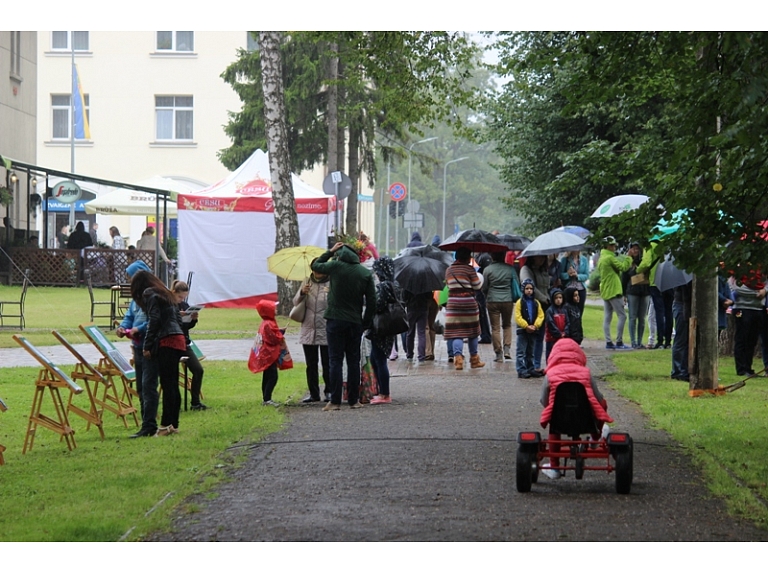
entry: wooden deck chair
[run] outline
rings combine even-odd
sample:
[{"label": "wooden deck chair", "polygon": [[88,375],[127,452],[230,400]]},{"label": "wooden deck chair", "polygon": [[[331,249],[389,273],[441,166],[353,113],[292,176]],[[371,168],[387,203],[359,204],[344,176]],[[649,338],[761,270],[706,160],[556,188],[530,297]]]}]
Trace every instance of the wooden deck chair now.
[{"label": "wooden deck chair", "polygon": [[[137,410],[133,405],[132,397],[138,398],[138,394],[132,385],[136,377],[135,369],[131,364],[95,324],[79,325],[80,330],[84,333],[89,341],[98,349],[102,356],[96,368],[97,372],[103,376],[105,382],[96,382],[93,391],[94,395],[103,407],[122,419],[126,428],[128,427],[127,416],[133,416],[135,426],[139,426]],[[98,390],[99,385],[104,386],[100,397]]]},{"label": "wooden deck chair", "polygon": [[[4,465],[4,460],[3,453],[6,449],[4,445],[0,445],[0,465]],[[8,411],[7,410],[7,406],[4,401],[0,397],[0,412]]]},{"label": "wooden deck chair", "polygon": [[84,275],[90,299],[90,322],[94,323],[96,318],[105,321],[100,323],[99,327],[112,328],[115,316],[115,303],[112,299],[108,300],[96,300],[94,294],[90,269],[84,269]]},{"label": "wooden deck chair", "polygon": [[90,429],[91,423],[98,428],[102,441],[105,437],[103,427],[103,412],[106,407],[103,400],[94,393],[100,384],[106,389],[109,384],[103,376],[57,331],[53,329],[52,333],[78,361],[70,377],[75,381],[81,381],[88,397],[89,405],[87,411],[76,405],[73,401],[75,394],[71,392],[67,406],[68,413],[72,413],[84,419],[87,423],[86,431]]},{"label": "wooden deck chair", "polygon": [[[23,448],[23,454],[32,449],[38,425],[44,427],[58,434],[65,440],[70,451],[76,447],[74,432],[69,423],[66,410],[61,397],[60,389],[65,388],[76,394],[82,393],[83,389],[24,337],[17,334],[12,336],[15,341],[29,353],[43,366],[35,383],[35,391]],[[55,417],[45,415],[41,412],[46,390],[50,394],[55,412]]]},{"label": "wooden deck chair", "polygon": [[[30,277],[30,270],[26,269],[24,275],[21,294],[18,301],[0,301],[0,328],[7,327],[17,328],[23,331],[25,327],[24,308],[27,291],[30,284],[29,275]],[[6,325],[6,319],[13,319],[19,321],[13,321],[11,325]],[[17,313],[9,313],[8,307],[13,312],[19,311]]]}]

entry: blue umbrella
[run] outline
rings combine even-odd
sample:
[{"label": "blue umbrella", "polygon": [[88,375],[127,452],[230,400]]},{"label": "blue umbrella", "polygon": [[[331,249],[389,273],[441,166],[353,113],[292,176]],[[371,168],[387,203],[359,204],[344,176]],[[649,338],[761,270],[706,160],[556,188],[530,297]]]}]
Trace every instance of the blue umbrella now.
[{"label": "blue umbrella", "polygon": [[576,235],[585,240],[591,233],[591,232],[585,228],[578,226],[569,225],[567,226],[562,226],[555,229],[555,231],[562,231]]}]

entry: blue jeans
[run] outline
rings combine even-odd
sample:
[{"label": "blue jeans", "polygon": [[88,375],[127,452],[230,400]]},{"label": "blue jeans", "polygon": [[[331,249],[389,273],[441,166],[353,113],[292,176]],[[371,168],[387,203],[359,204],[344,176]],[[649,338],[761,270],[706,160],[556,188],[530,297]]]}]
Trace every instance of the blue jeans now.
[{"label": "blue jeans", "polygon": [[649,296],[630,295],[628,297],[629,327],[629,331],[631,343],[633,347],[637,346],[642,344],[646,320],[649,304]]},{"label": "blue jeans", "polygon": [[657,333],[657,344],[661,344],[670,345],[673,328],[673,316],[672,309],[673,295],[672,290],[667,290],[663,293],[655,286],[650,286],[650,291],[656,317]]},{"label": "blue jeans", "polygon": [[[158,386],[159,362],[157,357],[146,358],[142,356],[142,372],[140,393],[141,397],[142,425],[142,431],[153,432],[157,430],[157,415],[159,399]],[[141,354],[140,350],[137,350],[138,354]]]},{"label": "blue jeans", "polygon": [[371,345],[371,351],[370,358],[373,369],[377,379],[378,387],[378,395],[390,396],[390,374],[387,361],[388,359],[387,354],[383,352],[375,343]]},{"label": "blue jeans", "polygon": [[[455,338],[450,340],[450,344],[453,350],[453,356],[459,355],[463,355],[463,338]],[[478,336],[473,338],[468,338],[468,346],[470,355],[477,355],[478,351]]]},{"label": "blue jeans", "polygon": [[353,405],[359,402],[360,366],[361,357],[360,348],[363,329],[361,324],[335,319],[326,319],[326,330],[329,358],[329,375],[332,396],[331,403],[337,405],[341,405],[343,392],[343,364],[346,357],[347,372],[348,372],[347,382],[348,400],[349,405]]},{"label": "blue jeans", "polygon": [[528,333],[520,329],[517,334],[516,353],[516,368],[519,375],[531,375],[535,367],[534,362],[534,351],[536,338],[536,334]]},{"label": "blue jeans", "polygon": [[675,335],[672,350],[672,371],[671,376],[674,378],[688,378],[688,356],[689,330],[688,319],[685,314],[684,303],[673,302],[673,314],[675,325]]},{"label": "blue jeans", "polygon": [[538,331],[533,334],[534,341],[533,354],[533,359],[534,369],[538,370],[541,369],[541,361],[544,350],[544,346],[545,332],[544,325]]}]

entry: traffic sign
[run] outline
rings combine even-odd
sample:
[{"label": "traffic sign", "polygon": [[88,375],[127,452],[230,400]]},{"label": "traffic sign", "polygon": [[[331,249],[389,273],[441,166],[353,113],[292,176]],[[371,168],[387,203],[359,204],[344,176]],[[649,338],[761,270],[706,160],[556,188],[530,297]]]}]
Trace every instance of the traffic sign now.
[{"label": "traffic sign", "polygon": [[406,207],[406,211],[410,213],[415,213],[419,212],[420,206],[419,202],[415,200],[409,200]]},{"label": "traffic sign", "polygon": [[403,183],[397,182],[390,185],[389,190],[390,195],[393,201],[399,202],[405,199],[407,195],[407,188]]},{"label": "traffic sign", "polygon": [[424,228],[424,221],[425,213],[406,213],[403,217],[403,227],[412,229],[415,228]]},{"label": "traffic sign", "polygon": [[341,200],[345,199],[350,195],[352,188],[352,182],[350,178],[342,172],[337,171],[329,173],[324,179],[323,184],[323,190],[326,195],[333,196],[338,194],[337,199]]}]

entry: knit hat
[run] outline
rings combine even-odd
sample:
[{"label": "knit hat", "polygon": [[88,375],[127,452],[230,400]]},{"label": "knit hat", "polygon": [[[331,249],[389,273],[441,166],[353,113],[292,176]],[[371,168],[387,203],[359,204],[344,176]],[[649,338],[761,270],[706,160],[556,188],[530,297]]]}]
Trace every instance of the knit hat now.
[{"label": "knit hat", "polygon": [[527,278],[523,280],[521,284],[522,289],[524,290],[525,286],[528,285],[535,287],[535,285],[532,279],[528,278]]},{"label": "knit hat", "polygon": [[146,263],[141,260],[137,260],[132,263],[126,268],[126,274],[132,278],[134,274],[140,271],[146,271],[151,273],[152,271]]}]

